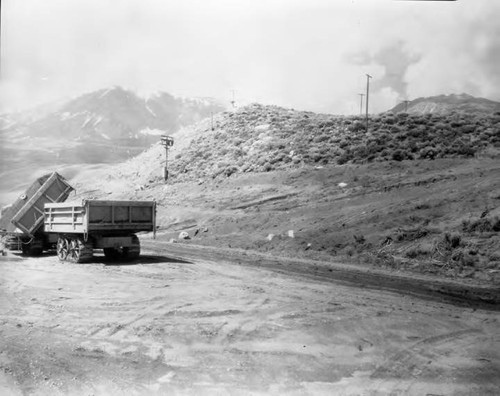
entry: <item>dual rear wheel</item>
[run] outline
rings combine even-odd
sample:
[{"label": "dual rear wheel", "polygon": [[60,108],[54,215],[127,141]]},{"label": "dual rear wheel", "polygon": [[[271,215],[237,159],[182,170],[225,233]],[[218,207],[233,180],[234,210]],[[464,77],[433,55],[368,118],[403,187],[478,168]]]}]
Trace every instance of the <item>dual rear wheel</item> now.
[{"label": "dual rear wheel", "polygon": [[57,243],[57,255],[60,261],[67,261],[75,263],[81,263],[86,262],[91,260],[93,256],[93,249],[92,245],[90,241],[85,242],[82,238],[76,237],[59,237]]},{"label": "dual rear wheel", "polygon": [[[80,237],[69,237],[59,236],[57,243],[57,255],[60,261],[67,261],[75,263],[81,263],[90,261],[93,256],[93,247],[91,241],[86,242]],[[131,245],[115,248],[105,248],[103,249],[105,257],[110,260],[132,260],[138,258],[140,254],[140,241],[136,235],[131,235]]]}]

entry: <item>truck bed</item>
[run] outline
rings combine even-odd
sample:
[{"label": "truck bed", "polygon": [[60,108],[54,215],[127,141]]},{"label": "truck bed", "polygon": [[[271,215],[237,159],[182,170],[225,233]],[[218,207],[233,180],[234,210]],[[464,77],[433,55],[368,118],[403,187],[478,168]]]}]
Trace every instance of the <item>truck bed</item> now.
[{"label": "truck bed", "polygon": [[10,207],[3,212],[0,221],[0,229],[8,233],[14,233],[23,234],[32,237],[40,230],[43,224],[44,212],[44,204],[48,202],[60,202],[65,201],[73,189],[66,181],[63,177],[56,172],[52,172],[37,179]]},{"label": "truck bed", "polygon": [[44,213],[44,230],[48,233],[71,234],[97,234],[101,235],[134,233],[144,231],[149,232],[155,230],[156,205],[156,201],[118,201],[96,200],[85,200],[80,203],[49,203],[45,204]]}]

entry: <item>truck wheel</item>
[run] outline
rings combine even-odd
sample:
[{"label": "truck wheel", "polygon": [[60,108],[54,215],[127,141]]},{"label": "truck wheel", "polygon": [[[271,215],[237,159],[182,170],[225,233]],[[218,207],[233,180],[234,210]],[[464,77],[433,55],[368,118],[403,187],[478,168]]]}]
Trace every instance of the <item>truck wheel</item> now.
[{"label": "truck wheel", "polygon": [[84,243],[81,238],[72,238],[69,243],[67,260],[76,263],[81,263],[86,262],[91,260],[93,256],[93,249],[91,243]]},{"label": "truck wheel", "polygon": [[67,239],[59,237],[57,243],[57,255],[60,261],[66,261],[68,254],[69,245]]}]

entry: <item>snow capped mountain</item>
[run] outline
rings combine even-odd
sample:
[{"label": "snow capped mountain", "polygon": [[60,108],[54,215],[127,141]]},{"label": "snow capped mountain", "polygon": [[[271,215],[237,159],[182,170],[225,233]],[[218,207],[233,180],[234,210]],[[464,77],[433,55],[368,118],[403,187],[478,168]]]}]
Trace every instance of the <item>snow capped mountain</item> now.
[{"label": "snow capped mountain", "polygon": [[159,140],[160,135],[173,133],[184,127],[225,109],[213,99],[179,99],[165,92],[159,92],[146,98],[140,97],[133,92],[119,87],[113,87],[85,94],[71,100],[38,107],[29,111],[0,115],[0,145],[1,149],[0,170],[0,192],[18,184],[29,184],[33,178],[33,170],[52,170],[80,164],[92,164],[120,162],[136,155]]},{"label": "snow capped mountain", "polygon": [[[173,133],[181,127],[208,117],[211,113],[222,111],[223,107],[213,100],[207,99],[201,101],[197,99],[178,99],[167,93],[160,92],[145,99],[138,96],[134,93],[119,87],[113,87],[82,95],[77,98],[61,104],[57,108],[38,117],[26,117],[24,113],[1,115],[0,120],[0,131],[4,136],[13,133],[19,133],[32,138],[36,137],[74,139],[84,140],[117,139],[121,141],[129,139],[136,140],[138,135],[149,136],[139,132],[146,129],[165,131],[163,133]],[[151,142],[143,142],[147,147]]]}]

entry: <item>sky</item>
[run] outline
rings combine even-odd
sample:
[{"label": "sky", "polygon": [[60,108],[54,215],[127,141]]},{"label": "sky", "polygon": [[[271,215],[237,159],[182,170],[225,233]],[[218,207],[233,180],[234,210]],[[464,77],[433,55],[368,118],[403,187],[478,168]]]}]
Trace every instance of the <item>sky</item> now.
[{"label": "sky", "polygon": [[233,98],[238,106],[253,102],[334,114],[357,114],[360,110],[360,93],[366,93],[367,73],[371,75],[369,113],[385,111],[403,101],[425,96],[466,93],[500,102],[500,0],[418,1],[358,0],[2,0],[1,5],[0,112],[12,111],[116,85],[147,95],[156,91],[164,91],[182,97],[212,97],[228,102]]}]

